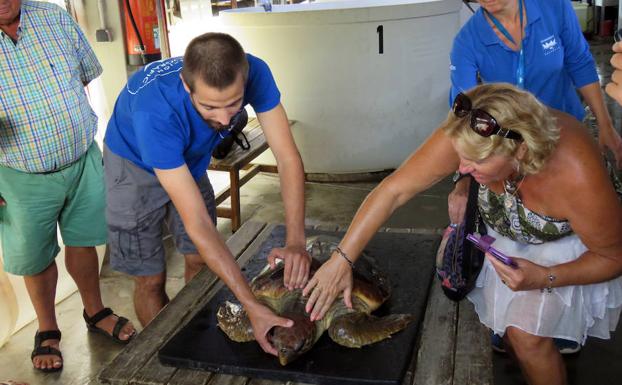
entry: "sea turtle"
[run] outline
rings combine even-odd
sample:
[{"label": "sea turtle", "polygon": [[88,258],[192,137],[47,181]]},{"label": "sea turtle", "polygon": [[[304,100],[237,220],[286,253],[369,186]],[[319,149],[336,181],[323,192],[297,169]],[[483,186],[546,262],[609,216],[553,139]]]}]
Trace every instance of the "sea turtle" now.
[{"label": "sea turtle", "polygon": [[[348,309],[344,304],[341,296],[336,299],[322,320],[311,322],[304,308],[307,299],[303,297],[300,289],[289,291],[283,284],[283,263],[273,270],[268,265],[250,282],[251,290],[258,299],[278,314],[293,320],[295,325],[290,328],[276,327],[270,331],[270,340],[278,352],[280,365],[286,365],[309,350],[327,329],[332,341],[347,347],[356,348],[383,340],[403,329],[414,319],[411,314],[396,314],[379,317],[370,314],[384,303],[390,296],[390,286],[386,276],[379,271],[372,258],[364,254],[357,260],[353,272],[352,309]],[[227,301],[219,307],[217,314],[218,326],[232,341],[245,342],[254,340],[250,321],[241,306]],[[314,273],[329,256],[339,241],[336,237],[316,236],[309,239],[307,243],[307,250],[313,258],[310,274]]]}]

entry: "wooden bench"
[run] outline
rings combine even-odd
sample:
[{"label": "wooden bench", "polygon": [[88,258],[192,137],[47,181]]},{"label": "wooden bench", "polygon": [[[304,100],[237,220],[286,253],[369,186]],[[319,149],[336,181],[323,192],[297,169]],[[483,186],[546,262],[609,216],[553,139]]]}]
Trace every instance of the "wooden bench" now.
[{"label": "wooden bench", "polygon": [[434,278],[430,291],[417,357],[412,360],[417,363],[414,369],[414,385],[493,385],[492,349],[490,343],[490,331],[480,323],[477,315],[471,302],[465,299],[458,303],[453,302],[445,296],[437,279]]},{"label": "wooden bench", "polygon": [[[443,294],[437,280],[433,279],[416,352],[404,377],[403,385],[436,385],[445,384],[492,385],[492,356],[488,331],[480,325],[470,303],[466,300],[458,304],[449,301]],[[198,273],[157,316],[98,376],[100,383],[119,385],[223,385],[228,384],[251,385],[305,385],[294,381],[271,381],[163,366],[158,359],[158,351],[175,333],[192,319],[210,300],[213,295],[222,287],[222,282],[207,268]],[[260,222],[248,221],[226,243],[241,266],[254,256],[276,226]],[[391,232],[416,232],[416,229],[382,229]],[[320,226],[315,228],[337,231],[344,231],[334,226],[330,227]]]},{"label": "wooden bench", "polygon": [[[231,218],[231,229],[233,233],[240,228],[241,222],[240,197],[240,188],[259,172],[263,170],[262,166],[258,165],[249,165],[254,159],[265,151],[269,147],[260,125],[256,118],[250,118],[249,121],[243,131],[249,142],[250,146],[250,150],[244,150],[235,143],[231,150],[224,159],[218,159],[212,158],[208,169],[218,171],[228,172],[230,182],[230,186],[216,195],[215,200],[217,207],[217,217]],[[230,207],[220,206],[228,197],[232,198]],[[240,179],[240,171],[246,168],[246,173]],[[290,121],[290,126],[294,124],[294,121]]]}]

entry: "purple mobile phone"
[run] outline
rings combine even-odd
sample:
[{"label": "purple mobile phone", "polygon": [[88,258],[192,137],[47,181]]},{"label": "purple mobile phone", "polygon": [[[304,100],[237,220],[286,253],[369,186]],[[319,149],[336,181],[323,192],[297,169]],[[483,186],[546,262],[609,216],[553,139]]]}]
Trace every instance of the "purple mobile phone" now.
[{"label": "purple mobile phone", "polygon": [[494,237],[486,235],[481,236],[481,238],[476,236],[472,234],[467,234],[467,240],[471,241],[477,248],[484,252],[488,252],[504,264],[513,268],[518,268],[518,266],[514,260],[491,246],[495,239]]}]

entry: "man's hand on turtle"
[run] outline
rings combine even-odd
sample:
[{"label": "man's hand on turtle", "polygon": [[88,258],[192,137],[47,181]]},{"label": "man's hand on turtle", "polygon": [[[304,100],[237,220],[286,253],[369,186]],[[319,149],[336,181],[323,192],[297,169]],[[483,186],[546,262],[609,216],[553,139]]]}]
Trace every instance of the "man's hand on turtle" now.
[{"label": "man's hand on turtle", "polygon": [[289,327],[293,326],[294,322],[286,318],[280,317],[276,315],[268,308],[262,305],[258,302],[245,308],[252,326],[254,336],[256,340],[265,352],[273,355],[278,356],[277,350],[269,343],[267,336],[268,332],[275,326]]},{"label": "man's hand on turtle", "polygon": [[352,308],[351,295],[353,283],[352,278],[352,269],[348,262],[339,255],[334,253],[332,257],[323,264],[313,276],[303,290],[303,296],[310,295],[305,307],[306,312],[310,314],[311,321],[322,319],[338,295],[343,292],[343,297],[344,303],[348,308]]},{"label": "man's hand on turtle", "polygon": [[290,291],[298,288],[303,288],[307,282],[311,263],[311,257],[308,253],[303,245],[299,246],[293,246],[289,245],[283,248],[274,248],[268,257],[268,261],[273,270],[276,266],[276,259],[281,259],[284,263],[284,284]]}]

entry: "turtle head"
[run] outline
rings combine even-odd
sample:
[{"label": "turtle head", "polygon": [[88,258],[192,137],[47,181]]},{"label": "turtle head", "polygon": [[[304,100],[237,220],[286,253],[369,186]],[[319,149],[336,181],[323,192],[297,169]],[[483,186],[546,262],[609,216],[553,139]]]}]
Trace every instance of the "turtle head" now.
[{"label": "turtle head", "polygon": [[306,352],[312,347],[316,339],[316,331],[315,324],[310,321],[309,317],[301,316],[293,316],[283,315],[294,321],[294,325],[290,327],[285,327],[277,326],[272,329],[271,337],[271,341],[278,354],[280,364],[284,366],[293,361]]}]

